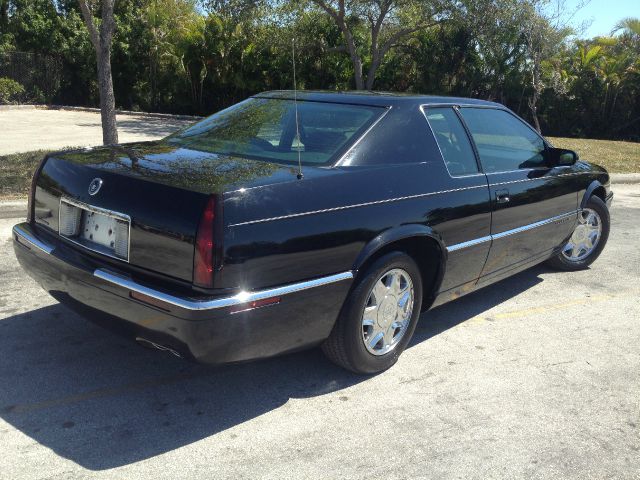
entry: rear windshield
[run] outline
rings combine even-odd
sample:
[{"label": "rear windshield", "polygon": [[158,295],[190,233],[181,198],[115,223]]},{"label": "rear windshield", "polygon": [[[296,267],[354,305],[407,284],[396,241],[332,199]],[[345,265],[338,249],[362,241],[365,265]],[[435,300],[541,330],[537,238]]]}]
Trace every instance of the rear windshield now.
[{"label": "rear windshield", "polygon": [[293,100],[261,98],[252,98],[223,110],[168,138],[169,142],[188,148],[220,154],[238,155],[255,159],[297,165],[299,151],[302,165],[326,165],[334,163],[383,112],[384,108],[356,105],[350,105],[302,101],[297,102],[299,141],[296,132],[296,108]]}]

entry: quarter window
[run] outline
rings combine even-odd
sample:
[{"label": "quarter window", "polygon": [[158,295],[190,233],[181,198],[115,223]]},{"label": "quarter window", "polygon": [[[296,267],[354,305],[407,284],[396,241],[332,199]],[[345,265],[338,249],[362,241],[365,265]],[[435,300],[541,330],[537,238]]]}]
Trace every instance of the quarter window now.
[{"label": "quarter window", "polygon": [[461,113],[471,133],[477,148],[483,168],[485,172],[497,172],[533,168],[546,167],[544,155],[545,145],[543,139],[524,123],[513,115],[503,110],[486,108],[461,108]]},{"label": "quarter window", "polygon": [[478,167],[475,156],[470,141],[458,116],[452,108],[430,108],[426,110],[426,117],[433,131],[447,167],[451,175],[465,175],[478,173]]}]

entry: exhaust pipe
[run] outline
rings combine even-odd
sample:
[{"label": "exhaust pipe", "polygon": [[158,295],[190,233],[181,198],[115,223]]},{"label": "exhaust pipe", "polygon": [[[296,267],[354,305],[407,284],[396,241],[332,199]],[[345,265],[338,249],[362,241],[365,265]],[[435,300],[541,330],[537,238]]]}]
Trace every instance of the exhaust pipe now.
[{"label": "exhaust pipe", "polygon": [[172,348],[165,345],[161,345],[144,338],[140,337],[136,337],[135,339],[137,343],[146,348],[155,349],[168,352],[174,355],[179,358],[183,358],[181,354]]}]

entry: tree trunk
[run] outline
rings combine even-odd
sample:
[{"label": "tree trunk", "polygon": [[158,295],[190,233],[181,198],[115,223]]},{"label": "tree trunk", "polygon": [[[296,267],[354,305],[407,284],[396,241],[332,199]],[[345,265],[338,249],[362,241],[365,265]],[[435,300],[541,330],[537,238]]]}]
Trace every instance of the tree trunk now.
[{"label": "tree trunk", "polygon": [[111,66],[111,48],[115,24],[113,12],[115,0],[102,0],[101,5],[102,21],[98,32],[93,17],[86,0],[79,0],[79,5],[93,45],[96,53],[101,116],[104,145],[118,144],[118,137],[115,110],[115,97],[114,93]]},{"label": "tree trunk", "polygon": [[529,98],[528,104],[532,117],[534,127],[537,132],[541,134],[541,129],[537,113],[537,104],[539,96],[538,92],[535,89],[530,100]]},{"label": "tree trunk", "polygon": [[541,129],[537,112],[537,104],[541,94],[542,89],[541,80],[541,56],[537,54],[533,56],[533,62],[532,81],[533,93],[528,103],[530,108],[535,128],[537,132],[541,134]]},{"label": "tree trunk", "polygon": [[1,25],[3,31],[6,31],[6,26],[7,28],[9,18],[8,14],[9,4],[9,0],[0,0],[0,27]]},{"label": "tree trunk", "polygon": [[362,61],[357,52],[354,39],[344,22],[339,25],[345,38],[346,45],[354,68],[354,78],[356,90],[364,90],[363,69]]},{"label": "tree trunk", "polygon": [[540,134],[542,133],[541,131],[541,127],[539,121],[537,113],[537,109],[535,105],[531,107],[532,114],[534,125],[535,130]]},{"label": "tree trunk", "polygon": [[374,85],[376,73],[378,68],[380,64],[380,56],[375,52],[372,58],[372,61],[368,70],[366,81],[366,90],[372,90]]},{"label": "tree trunk", "polygon": [[359,56],[357,56],[351,59],[354,67],[354,74],[355,86],[356,90],[362,90],[365,88],[364,85],[362,69],[362,62]]},{"label": "tree trunk", "polygon": [[112,74],[110,56],[110,46],[106,47],[101,46],[100,52],[97,57],[97,66],[99,89],[101,117],[103,138],[103,144],[110,145],[118,143],[118,136],[115,109],[115,99],[113,87]]}]

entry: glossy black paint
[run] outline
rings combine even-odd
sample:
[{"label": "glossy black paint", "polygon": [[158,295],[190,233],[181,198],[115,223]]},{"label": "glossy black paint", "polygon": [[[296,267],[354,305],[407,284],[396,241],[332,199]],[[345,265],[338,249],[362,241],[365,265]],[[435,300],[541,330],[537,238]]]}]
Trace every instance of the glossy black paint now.
[{"label": "glossy black paint", "polygon": [[[426,306],[444,303],[549,258],[572,233],[576,211],[585,197],[594,194],[609,196],[609,177],[604,169],[579,160],[575,165],[451,177],[420,107],[426,105],[481,105],[488,108],[504,108],[497,104],[467,99],[379,94],[300,92],[299,100],[385,106],[386,114],[332,167],[304,167],[302,180],[294,167],[185,149],[160,141],[53,154],[44,164],[36,182],[34,220],[28,228],[57,247],[52,259],[16,245],[16,252],[24,268],[53,295],[76,308],[86,306],[92,312],[109,312],[108,322],[125,325],[131,332],[171,346],[191,357],[208,362],[231,361],[267,356],[319,343],[328,335],[349,290],[349,281],[285,296],[279,305],[230,316],[228,310],[196,315],[152,308],[113,290],[89,275],[96,268],[107,267],[153,288],[196,298],[228,295],[242,290],[253,291],[349,271],[355,272],[383,247],[411,238],[425,252],[440,252],[436,264],[441,266]],[[59,202],[61,195],[132,216],[130,263],[108,259],[65,242],[56,234]],[[193,245],[200,216],[209,196],[214,194],[222,219],[221,231],[216,232],[220,258],[213,290],[205,291],[192,287]],[[498,239],[490,237],[573,211],[575,216]],[[95,176],[104,179],[99,195],[89,196],[87,187]],[[291,99],[291,92],[268,92],[260,96]],[[455,247],[479,239],[486,239],[461,249]],[[507,191],[509,203],[498,201]]]},{"label": "glossy black paint", "polygon": [[[95,264],[84,255],[65,245],[58,245],[53,255],[47,255],[34,249],[30,250],[14,241],[14,250],[21,266],[47,291],[56,299],[84,316],[91,321],[130,338],[141,338],[172,349],[184,357],[206,363],[234,362],[271,356],[316,345],[328,336],[348,291],[350,282],[344,282],[291,294],[280,304],[230,315],[228,309],[205,312],[190,311],[168,305],[162,310],[128,297],[128,292],[101,281],[93,276]],[[310,310],[315,312],[314,316],[309,315]]]}]

